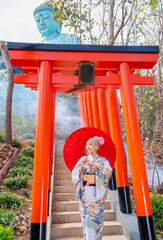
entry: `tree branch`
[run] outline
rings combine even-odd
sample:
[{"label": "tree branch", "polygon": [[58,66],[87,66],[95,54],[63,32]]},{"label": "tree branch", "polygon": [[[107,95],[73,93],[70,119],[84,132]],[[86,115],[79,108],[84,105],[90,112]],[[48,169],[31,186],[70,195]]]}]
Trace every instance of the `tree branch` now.
[{"label": "tree branch", "polygon": [[131,9],[129,16],[126,21],[127,22],[124,22],[127,15],[127,7],[125,10],[124,17],[122,19],[121,24],[119,28],[114,36],[113,43],[115,41],[118,35],[121,30],[127,23],[131,17],[132,15],[134,5],[135,1],[136,0],[133,0],[132,6]]},{"label": "tree branch", "polygon": [[101,39],[105,31],[105,27],[106,29],[105,24],[105,19],[106,5],[104,1],[103,3],[103,16],[102,17],[100,16],[101,17],[101,21],[103,25],[103,28],[101,33],[99,37],[98,44],[100,44]]}]

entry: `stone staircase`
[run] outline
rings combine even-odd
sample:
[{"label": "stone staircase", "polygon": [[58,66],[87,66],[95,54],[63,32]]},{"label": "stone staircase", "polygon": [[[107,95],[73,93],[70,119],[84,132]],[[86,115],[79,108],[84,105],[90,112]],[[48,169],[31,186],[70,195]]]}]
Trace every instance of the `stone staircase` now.
[{"label": "stone staircase", "polygon": [[[75,197],[75,186],[71,179],[71,173],[66,166],[63,159],[63,147],[64,143],[58,140],[56,147],[55,159],[54,180],[53,200],[52,207],[52,215],[51,236],[51,240],[83,240],[83,234],[81,221],[79,213],[79,208],[78,201],[74,201]],[[103,240],[128,240],[122,233],[122,225],[115,220],[115,213],[110,207],[110,202],[106,199],[105,208],[104,219],[103,236]]]}]

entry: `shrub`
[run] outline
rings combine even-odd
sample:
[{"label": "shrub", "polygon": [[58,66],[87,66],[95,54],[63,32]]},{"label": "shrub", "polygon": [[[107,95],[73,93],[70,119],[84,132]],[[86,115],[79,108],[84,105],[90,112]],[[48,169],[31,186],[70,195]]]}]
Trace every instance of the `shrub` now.
[{"label": "shrub", "polygon": [[0,195],[0,207],[6,208],[10,208],[15,209],[21,206],[22,204],[22,197],[15,194],[13,194],[8,191],[4,192],[1,192]]},{"label": "shrub", "polygon": [[0,136],[0,142],[3,143],[5,142],[5,139],[3,135],[1,133]]},{"label": "shrub", "polygon": [[0,226],[0,239],[3,240],[14,240],[13,232],[14,232],[12,228],[10,227],[6,227],[6,228],[1,225]]},{"label": "shrub", "polygon": [[15,225],[15,215],[13,211],[8,211],[7,209],[7,211],[3,209],[0,209],[0,224],[5,227],[10,227]]},{"label": "shrub", "polygon": [[27,134],[24,134],[24,138],[27,139],[33,139],[33,135],[29,133],[25,133]]},{"label": "shrub", "polygon": [[25,176],[17,175],[19,176],[9,178],[5,180],[5,186],[9,188],[14,190],[22,188],[27,186],[28,180],[29,180],[29,176]]},{"label": "shrub", "polygon": [[30,144],[33,148],[35,145],[34,141],[30,141]]},{"label": "shrub", "polygon": [[24,156],[29,157],[34,157],[34,149],[30,148],[23,148],[21,153],[23,157]]},{"label": "shrub", "polygon": [[162,218],[163,214],[163,199],[161,195],[157,194],[149,196],[151,197],[151,201],[153,216],[155,231],[158,231],[158,228],[160,231],[162,227],[163,229],[163,216]]},{"label": "shrub", "polygon": [[23,156],[21,157],[20,157],[16,160],[15,165],[15,166],[20,167],[27,167],[31,169],[33,166],[33,160],[29,157]]},{"label": "shrub", "polygon": [[14,138],[12,140],[12,145],[17,148],[20,148],[21,146],[21,144],[18,139]]},{"label": "shrub", "polygon": [[26,167],[17,167],[13,168],[10,172],[11,175],[15,176],[22,175],[20,176],[25,176],[26,175],[31,176],[32,174],[31,170],[30,170]]}]

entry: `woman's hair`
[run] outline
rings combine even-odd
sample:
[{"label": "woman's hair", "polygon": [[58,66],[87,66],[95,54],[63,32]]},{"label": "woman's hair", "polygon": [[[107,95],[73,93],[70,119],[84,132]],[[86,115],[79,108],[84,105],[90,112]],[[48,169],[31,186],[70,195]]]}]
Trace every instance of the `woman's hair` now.
[{"label": "woman's hair", "polygon": [[97,152],[100,148],[99,137],[97,136],[94,137],[89,139],[86,143],[86,145],[90,143],[97,145]]}]

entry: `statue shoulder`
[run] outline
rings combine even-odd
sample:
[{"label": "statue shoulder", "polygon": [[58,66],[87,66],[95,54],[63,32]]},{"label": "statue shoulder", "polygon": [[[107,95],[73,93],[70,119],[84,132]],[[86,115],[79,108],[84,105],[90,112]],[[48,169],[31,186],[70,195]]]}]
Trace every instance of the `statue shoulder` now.
[{"label": "statue shoulder", "polygon": [[75,36],[71,36],[70,34],[65,33],[61,33],[59,37],[60,37],[59,42],[59,43],[64,44],[80,44],[80,43],[79,39]]}]

